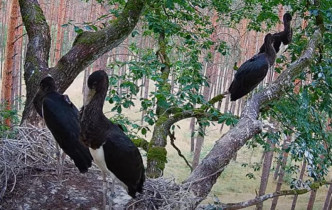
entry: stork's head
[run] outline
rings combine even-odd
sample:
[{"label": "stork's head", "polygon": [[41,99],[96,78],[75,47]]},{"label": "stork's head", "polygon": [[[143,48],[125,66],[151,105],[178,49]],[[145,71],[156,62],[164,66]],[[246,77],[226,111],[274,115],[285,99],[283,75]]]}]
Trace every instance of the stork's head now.
[{"label": "stork's head", "polygon": [[87,84],[89,89],[87,99],[85,102],[85,105],[89,103],[91,103],[90,102],[94,95],[99,94],[100,94],[104,97],[105,97],[109,86],[109,81],[107,73],[103,70],[99,70],[94,72],[89,76]]},{"label": "stork's head", "polygon": [[50,75],[48,75],[42,79],[40,83],[40,89],[45,92],[54,91],[56,90],[56,87],[55,82],[52,76]]},{"label": "stork's head", "polygon": [[293,19],[292,18],[291,14],[287,12],[287,13],[284,14],[283,19],[284,24],[285,22],[289,22]]}]

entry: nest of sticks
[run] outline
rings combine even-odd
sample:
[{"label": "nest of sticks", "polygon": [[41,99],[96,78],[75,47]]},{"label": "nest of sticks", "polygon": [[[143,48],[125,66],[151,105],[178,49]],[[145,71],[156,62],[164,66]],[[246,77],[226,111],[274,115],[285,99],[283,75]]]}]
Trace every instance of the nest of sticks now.
[{"label": "nest of sticks", "polygon": [[174,178],[167,178],[161,177],[154,179],[147,179],[144,184],[144,189],[143,193],[138,195],[136,199],[133,200],[128,203],[126,209],[167,209],[171,210],[178,209],[195,209],[195,201],[197,198],[189,191],[189,187],[186,185],[180,185],[176,183]]},{"label": "nest of sticks", "polygon": [[[57,154],[59,150],[56,145],[52,135],[48,129],[30,126],[28,127],[15,127],[11,133],[11,135],[4,138],[0,138],[0,201],[4,197],[6,193],[12,192],[15,188],[17,180],[34,171],[54,171],[57,166]],[[189,191],[189,185],[180,185],[176,183],[174,178],[167,178],[161,177],[156,179],[146,179],[143,193],[138,195],[123,207],[127,209],[194,209],[196,197]],[[67,156],[67,161],[70,161]]]},{"label": "nest of sticks", "polygon": [[33,171],[53,169],[56,163],[56,149],[55,142],[50,132],[47,128],[39,128],[31,126],[29,127],[14,127],[12,131],[5,137],[0,139],[0,200],[3,198],[6,192],[11,192],[14,190],[18,177]]}]

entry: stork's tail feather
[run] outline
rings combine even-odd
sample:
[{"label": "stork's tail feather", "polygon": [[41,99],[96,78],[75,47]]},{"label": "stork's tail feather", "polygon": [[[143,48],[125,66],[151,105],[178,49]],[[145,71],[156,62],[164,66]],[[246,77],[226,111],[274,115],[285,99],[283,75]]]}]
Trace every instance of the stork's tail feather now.
[{"label": "stork's tail feather", "polygon": [[70,155],[68,154],[73,160],[75,164],[75,166],[79,169],[80,173],[84,173],[88,171],[88,167],[89,169],[92,165],[92,164],[93,159],[90,153],[88,148],[82,145],[78,146],[77,147]]},{"label": "stork's tail feather", "polygon": [[143,187],[145,180],[145,170],[142,170],[141,174],[141,178],[139,183],[138,186],[137,191],[140,193],[142,193],[143,189]]}]

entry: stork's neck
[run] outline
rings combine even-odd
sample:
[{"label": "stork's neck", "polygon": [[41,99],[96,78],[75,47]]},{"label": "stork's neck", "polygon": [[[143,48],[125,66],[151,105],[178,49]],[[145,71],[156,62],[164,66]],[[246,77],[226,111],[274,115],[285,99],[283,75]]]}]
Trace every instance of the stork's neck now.
[{"label": "stork's neck", "polygon": [[270,65],[272,66],[274,64],[276,57],[276,52],[273,46],[273,43],[266,43],[265,46],[265,54],[266,54]]},{"label": "stork's neck", "polygon": [[284,30],[285,32],[289,32],[291,30],[291,26],[290,22],[284,22]]},{"label": "stork's neck", "polygon": [[85,106],[84,110],[92,110],[97,111],[101,113],[102,113],[103,108],[106,95],[106,91],[105,93],[98,92],[100,93],[95,93],[90,100],[88,98],[88,102]]}]

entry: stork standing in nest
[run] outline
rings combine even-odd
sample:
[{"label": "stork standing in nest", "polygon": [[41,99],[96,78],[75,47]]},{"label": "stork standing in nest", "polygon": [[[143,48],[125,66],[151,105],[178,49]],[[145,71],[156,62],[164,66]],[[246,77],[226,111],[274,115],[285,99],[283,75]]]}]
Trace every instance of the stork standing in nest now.
[{"label": "stork standing in nest", "polygon": [[[142,192],[143,184],[145,180],[145,171],[141,155],[138,149],[131,140],[127,137],[119,126],[111,122],[103,113],[103,107],[109,84],[108,76],[105,71],[101,70],[92,73],[88,79],[88,91],[87,99],[82,109],[80,116],[80,122],[81,130],[80,137],[82,142],[87,146],[88,146],[95,162],[102,172],[104,190],[103,203],[106,209],[106,202],[107,188],[106,175],[110,175],[112,179],[112,185],[111,189],[112,197],[114,194],[114,182],[116,179],[118,183],[124,187],[130,196],[134,198],[137,192]],[[112,207],[112,198],[110,201],[110,207]]]},{"label": "stork standing in nest", "polygon": [[58,155],[58,173],[61,180],[63,168],[63,162],[66,153],[72,160],[81,173],[85,173],[92,164],[92,157],[88,148],[79,139],[79,134],[80,130],[79,123],[79,114],[78,110],[75,106],[69,99],[67,95],[63,95],[57,92],[54,79],[50,76],[47,76],[41,80],[39,89],[33,102],[36,109],[39,114],[43,119],[57,142],[64,152],[62,156]]}]

